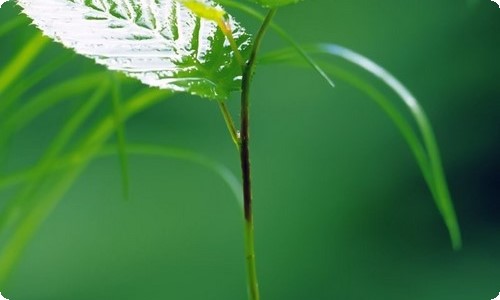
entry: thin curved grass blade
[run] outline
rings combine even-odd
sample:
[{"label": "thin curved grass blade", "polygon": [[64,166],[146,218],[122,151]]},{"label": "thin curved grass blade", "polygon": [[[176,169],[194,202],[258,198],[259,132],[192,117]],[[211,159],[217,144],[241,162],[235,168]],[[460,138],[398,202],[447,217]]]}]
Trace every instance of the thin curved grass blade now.
[{"label": "thin curved grass blade", "polygon": [[16,217],[24,214],[28,209],[26,204],[34,202],[35,196],[37,189],[41,186],[44,181],[45,176],[52,167],[55,161],[69,142],[76,131],[99,104],[103,98],[109,87],[109,83],[105,81],[100,88],[96,91],[92,97],[82,105],[80,109],[75,112],[63,127],[46,151],[35,168],[32,177],[20,191],[3,209],[0,213],[0,233],[11,224],[16,224]]},{"label": "thin curved grass blade", "polygon": [[[43,91],[27,101],[27,103],[15,110],[7,112],[3,112],[19,98],[3,98],[0,102],[0,111],[2,115],[0,119],[0,168],[8,157],[8,151],[7,146],[12,137],[20,130],[26,126],[37,117],[58,103],[68,100],[72,96],[80,94],[90,90],[101,83],[106,77],[104,73],[94,73],[86,75],[82,75],[57,84]],[[23,87],[21,86],[19,92],[23,93]]]},{"label": "thin curved grass blade", "polygon": [[22,25],[24,24],[22,23],[28,23],[23,19],[25,18],[17,17],[9,21],[0,25],[0,37],[9,32],[13,30]]},{"label": "thin curved grass blade", "polygon": [[0,73],[0,97],[4,92],[12,83],[16,81],[21,74],[44,48],[47,44],[48,40],[40,34],[36,34],[10,62],[6,67],[4,67]]},{"label": "thin curved grass blade", "polygon": [[[325,51],[323,45],[306,47],[312,53],[327,54],[339,56],[367,70],[388,85],[403,101],[411,111],[420,132],[415,131],[402,112],[382,93],[361,78],[328,62],[322,64],[322,68],[339,78],[344,80],[363,92],[377,103],[389,117],[398,129],[409,146],[413,154],[446,225],[449,233],[453,248],[458,250],[461,246],[461,235],[457,219],[450,196],[439,156],[438,147],[429,121],[417,101],[405,87],[390,74],[374,63],[365,58],[361,61],[358,55],[353,52],[345,52],[345,48],[336,45],[335,52]],[[262,57],[260,63],[279,63],[287,62],[300,63],[300,58],[292,47],[283,50],[279,50]],[[344,53],[350,53],[350,57],[344,57]]]},{"label": "thin curved grass blade", "polygon": [[[23,251],[28,243],[39,227],[62,198],[89,163],[97,154],[105,142],[114,131],[115,127],[113,114],[104,117],[79,144],[77,153],[75,157],[79,164],[72,164],[67,170],[66,168],[52,186],[51,190],[36,201],[34,206],[30,207],[26,214],[22,215],[16,225],[13,232],[5,241],[4,245],[0,250],[0,289],[4,288],[9,275],[21,256]],[[135,96],[124,104],[124,120],[143,110],[160,102],[172,94],[170,92],[148,91]]]},{"label": "thin curved grass blade", "polygon": [[59,200],[70,188],[82,170],[84,166],[77,166],[64,174],[60,179],[53,187],[50,192],[43,195],[32,205],[26,215],[24,215],[18,224],[14,229],[11,235],[0,249],[0,289],[4,290],[8,278],[14,268],[18,262],[27,244],[41,224],[55,207]]},{"label": "thin curved grass blade", "polygon": [[[190,150],[180,148],[164,146],[143,144],[128,144],[126,150],[128,155],[155,156],[173,159],[177,159],[191,162],[207,168],[212,171],[222,179],[230,189],[240,207],[243,208],[243,201],[241,193],[241,184],[239,180],[226,166]],[[35,168],[31,168],[8,176],[0,177],[0,191],[29,181],[35,174]],[[73,165],[81,163],[80,153],[77,150],[76,152],[65,156],[59,159],[53,165],[49,173],[54,173],[69,168]],[[110,146],[104,146],[102,150],[95,156],[95,159],[114,155],[117,152]]]},{"label": "thin curved grass blade", "polygon": [[367,71],[385,83],[400,97],[410,111],[414,118],[423,139],[423,143],[427,153],[431,170],[432,180],[436,194],[435,201],[448,229],[454,250],[461,248],[461,237],[460,230],[453,203],[451,199],[443,169],[439,150],[435,135],[429,120],[426,114],[412,93],[396,78],[386,70],[371,60],[351,50],[341,46],[333,44],[322,44],[317,47],[318,52],[324,53],[340,57],[358,66]]},{"label": "thin curved grass blade", "polygon": [[[418,134],[406,119],[403,113],[398,110],[397,106],[390,101],[385,95],[372,85],[358,76],[329,62],[321,62],[322,68],[330,74],[348,83],[357,89],[361,91],[370,98],[386,113],[396,126],[409,146],[433,195],[435,191],[431,173],[430,166],[428,161],[427,154]],[[284,63],[289,64],[295,64],[307,67],[296,53],[294,49],[289,48],[266,54],[261,58],[260,62],[266,64]]]},{"label": "thin curved grass blade", "polygon": [[[114,116],[110,114],[97,124],[77,148],[76,152],[70,156],[68,160],[62,164],[56,164],[56,169],[61,167],[65,170],[53,186],[50,192],[44,195],[18,223],[13,234],[7,239],[5,244],[0,251],[0,288],[4,288],[7,278],[20,258],[26,246],[41,224],[64,196],[74,182],[85,169],[92,159],[99,155],[104,143],[114,131]],[[241,188],[237,178],[225,167],[192,152],[169,149],[156,146],[142,146],[128,147],[127,151],[143,154],[171,157],[184,159],[201,164],[215,171],[229,186],[240,204],[242,204]],[[172,93],[165,91],[147,91],[134,97],[123,105],[124,121],[136,114],[168,98]],[[37,173],[30,170],[16,175],[13,178],[0,179],[0,183],[17,184],[29,179]]]},{"label": "thin curved grass blade", "polygon": [[184,149],[152,145],[139,145],[129,145],[126,151],[130,154],[138,155],[157,156],[178,159],[192,162],[203,166],[217,174],[224,181],[231,191],[241,208],[243,208],[242,188],[238,178],[226,167],[223,165],[206,157],[195,152]]},{"label": "thin curved grass blade", "polygon": [[123,114],[123,109],[121,101],[121,88],[120,79],[114,74],[112,78],[112,101],[113,113],[115,122],[116,140],[116,144],[119,156],[123,190],[123,195],[125,200],[129,199],[130,182],[129,180],[127,150],[126,134],[125,125]]},{"label": "thin curved grass blade", "polygon": [[21,96],[43,80],[47,78],[51,74],[69,61],[70,56],[66,55],[62,55],[47,63],[43,65],[38,68],[31,74],[23,76],[23,79],[16,81],[16,84],[12,84],[10,88],[3,93],[0,103],[0,115],[4,113],[14,104],[21,99]]},{"label": "thin curved grass blade", "polygon": [[24,105],[17,110],[10,113],[4,118],[0,119],[0,149],[2,146],[2,142],[29,123],[38,116],[60,102],[70,99],[70,96],[77,95],[92,89],[106,79],[105,73],[91,73],[93,74],[82,75],[57,84],[45,90],[31,99]]},{"label": "thin curved grass blade", "polygon": [[[3,287],[5,281],[12,270],[20,258],[25,247],[35,232],[39,224],[46,218],[68,190],[84,169],[89,162],[88,158],[82,158],[78,152],[74,155],[81,158],[76,160],[72,159],[63,159],[63,164],[59,163],[57,169],[51,170],[55,172],[62,169],[67,169],[60,178],[60,181],[52,188],[50,193],[43,196],[34,206],[27,215],[24,220],[16,229],[12,237],[0,253],[0,288]],[[241,185],[235,175],[225,166],[204,156],[188,150],[172,147],[141,144],[143,145],[128,145],[127,150],[128,155],[156,156],[164,158],[184,160],[203,166],[212,171],[221,178],[231,191],[241,208],[243,207],[243,201],[241,193]],[[100,152],[95,154],[92,158],[96,158],[113,155],[117,152],[111,147],[104,147]],[[21,176],[20,181],[30,180],[30,172],[26,171],[24,176]]]}]

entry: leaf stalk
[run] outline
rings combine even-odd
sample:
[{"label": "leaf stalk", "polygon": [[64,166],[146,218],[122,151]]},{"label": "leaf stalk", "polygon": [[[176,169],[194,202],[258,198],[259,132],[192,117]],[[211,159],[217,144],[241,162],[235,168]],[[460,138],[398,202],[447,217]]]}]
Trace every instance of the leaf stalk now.
[{"label": "leaf stalk", "polygon": [[219,101],[219,106],[229,132],[234,143],[237,148],[238,152],[240,151],[240,147],[239,134],[232,117],[230,112],[225,102],[221,101],[220,103]]}]

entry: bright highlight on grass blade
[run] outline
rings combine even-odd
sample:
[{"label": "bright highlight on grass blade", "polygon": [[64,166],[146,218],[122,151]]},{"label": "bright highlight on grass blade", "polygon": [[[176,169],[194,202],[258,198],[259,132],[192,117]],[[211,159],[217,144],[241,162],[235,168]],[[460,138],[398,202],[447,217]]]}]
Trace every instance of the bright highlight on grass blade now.
[{"label": "bright highlight on grass blade", "polygon": [[[363,60],[356,60],[360,63],[366,63],[367,68],[363,68],[378,77],[388,75],[392,77],[385,77],[384,83],[394,90],[399,89],[396,93],[402,98],[407,107],[411,110],[420,132],[416,132],[406,119],[405,114],[383,94],[360,77],[329,63],[322,62],[322,68],[337,78],[343,79],[375,101],[391,119],[408,144],[413,154],[436,203],[438,209],[442,215],[449,232],[452,243],[454,249],[459,249],[461,245],[460,232],[442,168],[437,145],[429,122],[418,102],[404,86],[385,70],[363,57]],[[294,49],[288,48],[267,54],[261,59],[261,63],[295,63],[304,64]],[[312,53],[335,55],[334,53],[328,53],[319,45],[305,48]],[[361,55],[351,52],[356,55],[347,60],[361,66],[353,60]],[[349,50],[337,45],[335,49]]]},{"label": "bright highlight on grass blade", "polygon": [[317,47],[318,52],[325,53],[343,58],[371,73],[390,87],[404,102],[412,114],[417,124],[421,134],[429,163],[431,182],[430,188],[432,192],[439,210],[444,220],[449,232],[452,244],[454,249],[460,249],[462,244],[459,226],[453,204],[451,200],[443,169],[439,151],[434,133],[432,127],[428,118],[416,99],[404,85],[385,69],[369,59],[351,50],[341,46],[333,44],[324,44]]},{"label": "bright highlight on grass blade", "polygon": [[0,71],[0,95],[16,80],[29,65],[43,49],[47,45],[48,39],[44,37],[40,34],[36,34],[25,46],[9,64]]},{"label": "bright highlight on grass blade", "polygon": [[48,76],[68,62],[72,58],[68,55],[62,55],[48,63],[41,66],[36,70],[32,73],[24,75],[22,80],[17,80],[16,84],[12,84],[11,87],[2,94],[2,99],[0,102],[0,115],[4,113],[15,103],[21,99],[24,94],[37,84],[48,77]]}]

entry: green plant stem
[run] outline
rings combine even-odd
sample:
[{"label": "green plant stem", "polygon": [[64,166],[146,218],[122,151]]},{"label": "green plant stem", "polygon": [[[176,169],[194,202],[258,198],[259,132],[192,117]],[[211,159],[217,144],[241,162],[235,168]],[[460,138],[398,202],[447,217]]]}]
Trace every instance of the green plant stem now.
[{"label": "green plant stem", "polygon": [[219,107],[222,114],[231,137],[237,148],[238,152],[240,151],[239,135],[238,130],[237,130],[230,112],[225,102],[221,101],[219,103]]},{"label": "green plant stem", "polygon": [[240,156],[242,173],[243,185],[244,213],[245,221],[245,253],[246,259],[249,294],[249,300],[258,300],[260,299],[256,266],[255,246],[254,223],[252,204],[251,175],[249,144],[249,114],[250,92],[251,82],[257,59],[257,55],[264,36],[271,22],[278,9],[271,9],[267,15],[261,27],[256,36],[252,49],[251,55],[243,73],[241,101],[241,122],[240,149]]}]

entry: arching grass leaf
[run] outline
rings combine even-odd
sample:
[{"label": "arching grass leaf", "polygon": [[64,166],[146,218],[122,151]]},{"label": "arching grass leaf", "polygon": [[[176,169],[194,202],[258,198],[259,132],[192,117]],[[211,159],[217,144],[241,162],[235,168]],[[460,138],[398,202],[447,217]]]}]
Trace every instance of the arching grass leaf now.
[{"label": "arching grass leaf", "polygon": [[[398,95],[410,111],[417,126],[417,131],[406,118],[403,113],[382,93],[358,76],[335,66],[330,63],[322,63],[322,68],[335,76],[346,81],[367,95],[376,102],[390,118],[401,133],[413,153],[419,167],[434,199],[438,209],[442,216],[449,233],[453,248],[460,249],[462,244],[460,229],[452,200],[448,189],[436,139],[431,125],[425,113],[414,96],[390,73],[367,58],[344,47],[332,44],[321,44],[311,46],[306,48],[310,53],[327,54],[340,57],[360,67],[380,79]],[[267,55],[261,59],[260,63],[300,62],[301,58],[294,48],[287,48]]]},{"label": "arching grass leaf", "polygon": [[[138,79],[147,85],[180,92],[187,92],[207,98],[221,100],[226,99],[230,92],[240,89],[241,69],[230,44],[217,23],[197,16],[187,7],[175,0],[150,1],[132,0],[113,1],[95,0],[17,0],[24,11],[46,35],[85,56],[89,57],[113,70],[121,71],[130,76]],[[227,15],[229,25],[239,50],[244,57],[248,56],[250,37],[239,24]],[[207,5],[216,6],[212,1],[204,0]]]},{"label": "arching grass leaf", "polygon": [[401,99],[411,113],[415,121],[422,139],[422,143],[426,151],[429,167],[429,179],[426,179],[433,195],[438,209],[442,216],[449,232],[450,238],[454,249],[461,249],[462,242],[460,229],[455,211],[446,180],[441,160],[439,148],[429,119],[417,100],[409,90],[394,76],[382,67],[371,60],[347,48],[333,44],[323,44],[316,47],[316,52],[340,57],[360,67],[373,75],[383,82],[395,92]]}]

